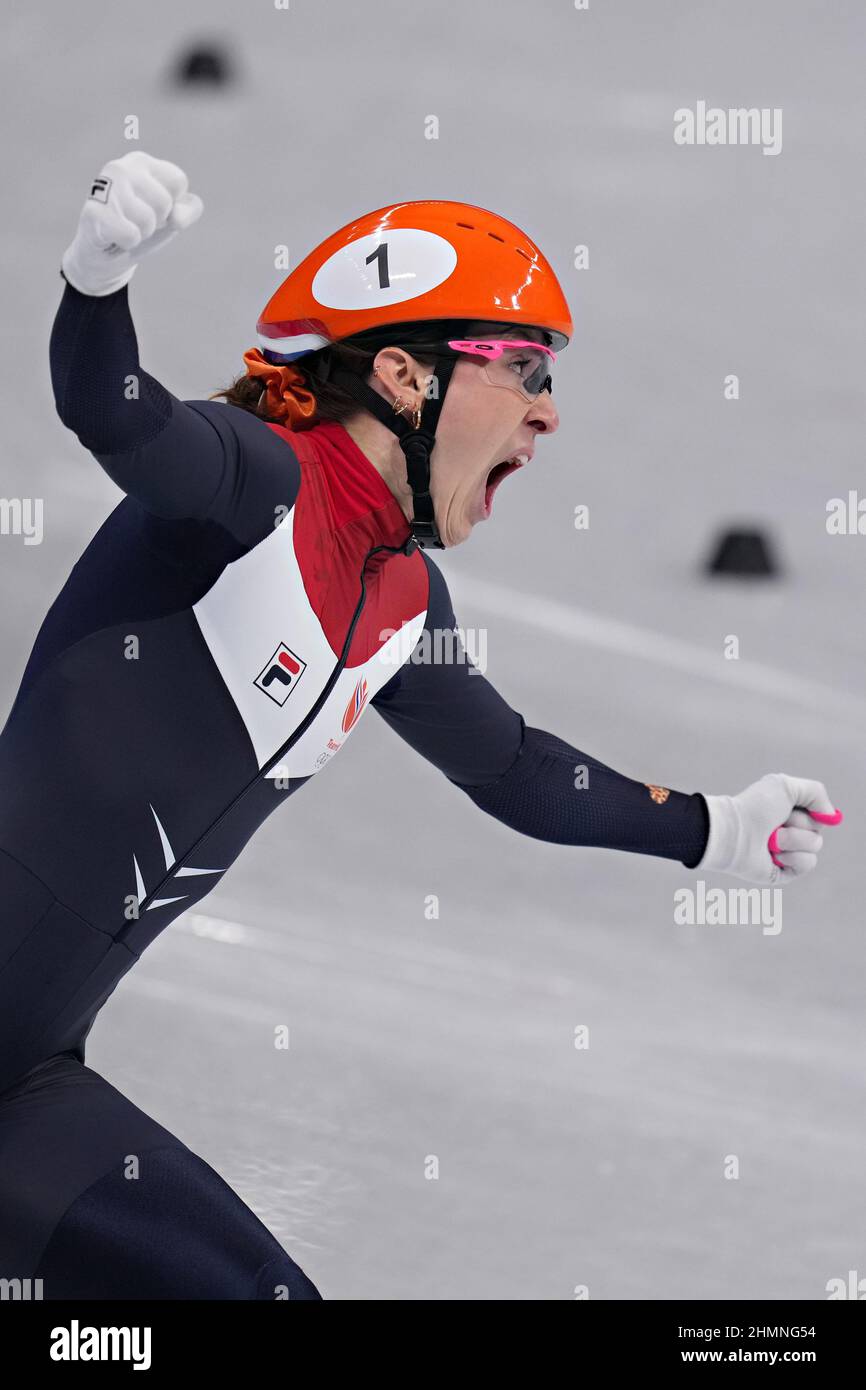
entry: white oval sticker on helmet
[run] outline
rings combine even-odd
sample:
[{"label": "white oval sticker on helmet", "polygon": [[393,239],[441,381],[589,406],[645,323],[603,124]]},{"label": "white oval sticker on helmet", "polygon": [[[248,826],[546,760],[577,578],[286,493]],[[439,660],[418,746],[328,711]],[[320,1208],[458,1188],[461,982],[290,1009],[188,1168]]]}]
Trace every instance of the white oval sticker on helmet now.
[{"label": "white oval sticker on helmet", "polygon": [[450,242],[435,233],[415,228],[383,228],[338,250],[320,267],[312,282],[312,294],[320,304],[331,309],[353,310],[408,301],[433,289],[448,279],[457,265],[457,252]]}]

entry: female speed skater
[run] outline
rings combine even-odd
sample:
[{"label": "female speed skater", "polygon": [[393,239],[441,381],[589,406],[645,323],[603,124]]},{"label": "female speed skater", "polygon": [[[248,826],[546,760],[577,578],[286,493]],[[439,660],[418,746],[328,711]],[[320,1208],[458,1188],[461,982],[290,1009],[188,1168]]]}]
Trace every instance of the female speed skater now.
[{"label": "female speed skater", "polygon": [[567,302],[547,259],[517,226],[483,209],[447,201],[402,202],[359,217],[309,253],[265,306],[244,376],[212,399],[182,402],[140,366],[127,286],[142,259],[196,221],[203,208],[177,165],[137,152],[107,163],[89,189],[74,239],[62,258],[63,293],[50,341],[51,374],[58,415],[125,495],[82,553],[40,627],[0,741],[0,1278],[41,1280],[44,1299],[320,1299],[318,1287],[210,1166],[85,1064],[85,1042],[98,1011],[153,938],[216,885],[261,823],[337,754],[369,706],[481,810],[520,833],[566,846],[604,846],[772,886],[815,868],[823,824],[840,820],[821,782],[769,773],[735,796],[689,794],[628,778],[555,735],[527,724],[474,666],[443,649],[457,627],[446,584],[428,552],[461,544],[490,513],[494,492],[558,427],[551,377],[573,330]]}]

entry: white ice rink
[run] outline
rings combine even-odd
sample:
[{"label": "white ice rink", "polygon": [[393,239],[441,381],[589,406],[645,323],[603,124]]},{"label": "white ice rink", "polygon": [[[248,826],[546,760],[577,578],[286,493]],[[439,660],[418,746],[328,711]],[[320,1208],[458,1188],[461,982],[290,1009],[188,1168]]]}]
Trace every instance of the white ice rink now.
[{"label": "white ice rink", "polygon": [[[0,62],[5,210],[0,248],[5,330],[0,337],[3,495],[45,498],[44,543],[0,536],[3,721],[40,622],[75,560],[120,495],[54,414],[47,341],[62,288],[58,269],[90,177],[110,158],[137,147],[182,164],[206,205],[202,222],[138,272],[129,291],[144,366],[180,397],[202,398],[238,373],[260,309],[278,281],[272,248],[287,242],[294,262],[352,216],[400,199],[454,198],[494,209],[524,227],[551,259],[572,306],[577,331],[554,376],[562,427],[497,495],[493,519],[441,560],[462,625],[488,628],[487,675],[524,717],[633,777],[690,791],[735,793],[768,770],[821,778],[847,820],[827,835],[819,872],[785,889],[783,928],[675,926],[672,895],[696,877],[670,861],[536,843],[491,821],[370,714],[339,760],[268,821],[200,911],[173,924],[119,987],[90,1034],[87,1062],[210,1162],[252,1206],[328,1298],[568,1299],[584,1284],[593,1299],[824,1298],[828,1279],[866,1268],[866,1068],[863,885],[866,535],[827,536],[825,503],[864,485],[864,7],[849,0],[593,2],[492,0],[292,0],[288,12],[226,0],[21,4],[9,7]],[[672,112],[699,101],[783,109],[784,149],[677,147]],[[703,579],[700,566],[720,527],[743,522],[768,529],[785,573],[765,584]],[[166,75],[182,47],[203,36],[235,45],[240,80],[220,92],[176,92]],[[726,374],[740,375],[741,400],[723,400]],[[274,1051],[273,1028],[290,1026],[290,1051]],[[590,530],[574,530],[574,507],[590,506]],[[740,637],[740,661],[723,659],[727,635]],[[122,138],[128,115],[141,121],[137,145]],[[576,245],[589,246],[589,270],[572,268]],[[725,1156],[739,1156],[740,1179],[725,1180]],[[425,1179],[426,1156],[439,1156],[439,1181]],[[424,917],[428,894],[440,897],[439,920]],[[579,1024],[591,1030],[588,1051],[572,1042]],[[424,138],[429,115],[439,117],[439,140]]]}]

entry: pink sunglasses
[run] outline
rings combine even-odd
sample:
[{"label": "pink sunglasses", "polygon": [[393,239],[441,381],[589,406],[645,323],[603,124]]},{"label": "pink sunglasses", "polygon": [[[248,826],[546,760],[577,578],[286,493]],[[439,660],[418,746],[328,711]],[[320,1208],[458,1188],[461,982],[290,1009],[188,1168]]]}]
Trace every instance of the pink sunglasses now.
[{"label": "pink sunglasses", "polygon": [[454,350],[480,356],[492,361],[501,358],[504,352],[517,348],[532,349],[537,356],[527,364],[526,374],[518,381],[513,379],[509,382],[503,381],[494,384],[511,385],[533,400],[545,389],[550,389],[552,384],[547,369],[547,359],[556,362],[556,354],[549,348],[535,341],[521,340],[472,339],[468,340],[448,340],[448,347]]}]

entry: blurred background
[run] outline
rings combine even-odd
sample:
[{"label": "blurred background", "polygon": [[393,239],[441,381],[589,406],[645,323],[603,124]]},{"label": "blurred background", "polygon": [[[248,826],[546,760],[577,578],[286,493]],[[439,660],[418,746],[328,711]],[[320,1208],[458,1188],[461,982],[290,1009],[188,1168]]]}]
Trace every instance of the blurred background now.
[{"label": "blurred background", "polygon": [[[595,1299],[826,1298],[826,1281],[866,1267],[863,909],[857,883],[866,800],[863,780],[865,535],[827,535],[826,505],[863,485],[864,223],[862,79],[866,13],[854,0],[621,3],[499,0],[292,0],[286,9],[222,0],[80,2],[9,6],[0,63],[6,203],[0,254],[6,332],[2,339],[3,497],[44,497],[44,543],[0,536],[3,646],[0,710],[7,714],[39,624],[74,562],[120,495],[53,412],[46,346],[62,287],[58,271],[90,179],[108,159],[137,148],[181,164],[206,205],[203,221],[138,272],[129,291],[144,366],[181,398],[202,398],[238,374],[259,311],[280,279],[273,248],[288,243],[293,266],[328,233],[365,211],[402,199],[453,198],[496,210],[527,230],[552,262],[571,304],[577,332],[554,375],[562,428],[497,495],[493,518],[442,562],[461,625],[487,629],[487,675],[524,717],[631,776],[688,791],[735,793],[768,770],[821,778],[847,820],[827,838],[819,872],[785,889],[783,929],[674,925],[674,894],[697,877],[668,860],[535,843],[491,821],[371,715],[339,760],[264,826],[202,910],[175,922],[119,987],[90,1034],[87,1062],[210,1162],[273,1230],[327,1298],[571,1299],[580,1285]],[[783,109],[783,148],[676,146],[673,112],[697,103]],[[778,572],[759,578],[706,573],[720,535],[759,530]],[[290,1025],[291,1050],[274,1051],[273,1028]],[[724,378],[740,377],[740,400],[724,399]],[[738,1156],[740,1179],[725,1180],[726,1155]],[[740,660],[724,659],[727,636],[739,637]],[[427,895],[439,895],[439,919],[424,916]],[[573,526],[578,505],[589,507],[589,530]],[[123,138],[128,116],[139,118],[138,141]]]}]

